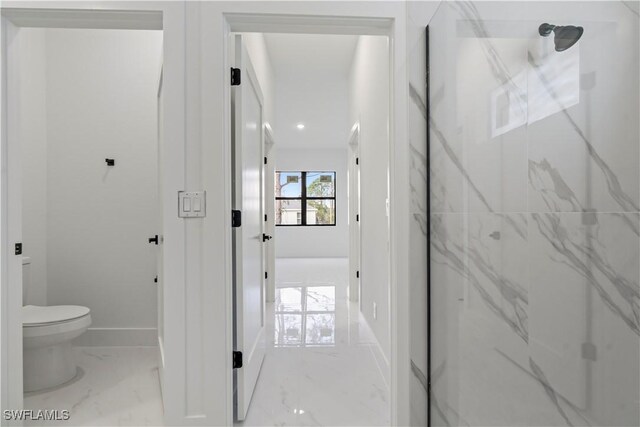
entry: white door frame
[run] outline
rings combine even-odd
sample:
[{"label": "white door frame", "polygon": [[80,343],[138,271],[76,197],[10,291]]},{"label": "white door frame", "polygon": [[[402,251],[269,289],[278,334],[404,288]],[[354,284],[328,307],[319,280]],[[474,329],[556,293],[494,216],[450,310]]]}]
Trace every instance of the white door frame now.
[{"label": "white door frame", "polygon": [[17,132],[17,99],[13,94],[17,85],[15,77],[18,53],[11,43],[12,37],[20,27],[107,29],[139,29],[163,31],[163,68],[164,118],[162,124],[165,138],[164,153],[162,227],[165,238],[164,255],[173,262],[164,264],[164,276],[165,364],[163,401],[166,424],[184,424],[185,315],[184,311],[185,251],[185,231],[184,220],[178,218],[176,210],[177,192],[185,189],[185,66],[184,55],[185,33],[185,13],[183,4],[167,2],[95,2],[89,3],[3,2],[1,12],[2,45],[1,92],[2,105],[1,126],[1,151],[2,172],[0,185],[1,217],[1,251],[0,346],[1,409],[21,409],[23,405],[22,362],[22,333],[21,310],[22,302],[21,261],[13,252],[14,243],[21,241],[21,218],[20,147]]},{"label": "white door frame", "polygon": [[[163,299],[164,285],[163,270],[164,258],[163,254],[164,240],[164,234],[162,230],[163,216],[163,212],[160,212],[160,223],[159,238],[156,255],[157,261],[156,269],[157,301],[157,333],[158,355],[160,390],[162,394],[164,390],[164,369],[165,365],[164,358],[164,340],[163,336],[164,324],[164,303]],[[161,58],[158,82],[157,97],[157,121],[156,125],[157,129],[157,153],[158,179],[157,186],[160,205],[163,203],[162,180],[163,168],[163,155],[162,151],[163,145],[163,133],[161,125],[163,118],[163,73],[162,60]]]},{"label": "white door frame", "polygon": [[[17,27],[3,19],[1,23],[2,29],[2,47],[3,57],[1,73],[2,117],[1,135],[2,183],[0,187],[2,212],[1,231],[1,245],[0,250],[2,275],[0,284],[2,288],[0,297],[1,353],[0,388],[2,409],[21,409],[23,404],[22,313],[22,258],[14,255],[13,246],[22,241],[21,194],[21,178],[20,145],[7,143],[17,138],[18,104],[17,99],[8,97],[9,90],[8,80],[10,75],[14,80],[18,71],[16,57],[17,49],[9,43],[17,34]],[[10,59],[14,67],[9,67],[6,59]],[[11,121],[15,126],[7,126]]]},{"label": "white door frame", "polygon": [[349,197],[349,260],[349,299],[352,303],[360,301],[360,278],[362,273],[361,268],[361,232],[359,219],[360,211],[360,186],[359,161],[357,164],[355,159],[359,159],[360,126],[359,121],[352,126],[348,140],[349,150],[348,149]]},{"label": "white door frame", "polygon": [[[390,367],[390,401],[391,425],[408,425],[409,407],[409,377],[410,373],[408,336],[410,327],[408,313],[409,306],[408,293],[408,231],[407,227],[409,198],[408,192],[407,159],[403,156],[408,153],[396,138],[407,133],[399,128],[406,128],[406,99],[402,101],[402,94],[407,95],[406,88],[399,88],[397,82],[406,82],[406,77],[398,78],[396,67],[402,69],[399,58],[404,56],[395,51],[396,28],[397,22],[391,18],[373,18],[338,16],[299,15],[247,13],[224,13],[224,26],[223,45],[228,46],[230,33],[241,32],[372,35],[380,35],[389,37],[389,86],[390,92],[389,119],[389,184],[392,191],[390,195],[390,303],[391,354]],[[225,121],[230,124],[230,90],[225,86],[223,108]],[[232,328],[226,327],[226,348],[230,356],[232,351]],[[231,153],[231,134],[227,131],[224,135],[224,152]],[[227,323],[231,326],[233,305],[231,299],[227,297]],[[225,236],[226,251],[231,254],[231,233],[229,228]],[[223,69],[228,70],[231,65],[229,57],[224,54]],[[227,412],[233,414],[232,398],[227,405]],[[230,212],[232,203],[228,197],[224,207]],[[231,296],[232,282],[227,280],[227,294]],[[225,193],[230,194],[231,184],[226,183]],[[231,263],[227,262],[227,275],[231,269]],[[228,396],[233,396],[233,391],[228,386]]]}]

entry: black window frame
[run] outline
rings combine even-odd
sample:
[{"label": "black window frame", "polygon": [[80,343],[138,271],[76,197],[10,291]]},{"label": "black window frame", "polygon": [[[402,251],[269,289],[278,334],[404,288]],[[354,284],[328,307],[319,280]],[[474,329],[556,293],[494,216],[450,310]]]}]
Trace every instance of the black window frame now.
[{"label": "black window frame", "polygon": [[[274,201],[283,200],[288,200],[290,201],[299,200],[301,204],[301,224],[275,224],[276,227],[335,227],[337,224],[337,202],[336,198],[337,192],[337,175],[336,171],[326,170],[301,171],[283,170],[276,170],[275,174],[289,173],[294,174],[300,174],[301,178],[301,193],[300,197],[292,197],[276,196]],[[307,201],[312,201],[314,200],[333,200],[334,214],[334,222],[331,224],[307,224]],[[307,196],[307,186],[306,179],[308,173],[322,173],[333,174],[333,185],[334,189],[332,197],[328,196],[324,197]]]}]

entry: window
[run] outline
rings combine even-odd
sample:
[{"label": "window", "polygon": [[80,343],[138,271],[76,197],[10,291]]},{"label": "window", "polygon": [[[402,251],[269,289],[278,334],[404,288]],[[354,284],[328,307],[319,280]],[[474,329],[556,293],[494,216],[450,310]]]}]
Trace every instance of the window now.
[{"label": "window", "polygon": [[335,183],[336,173],[323,171],[277,171],[275,175],[275,222],[277,226],[336,226],[336,202]]}]

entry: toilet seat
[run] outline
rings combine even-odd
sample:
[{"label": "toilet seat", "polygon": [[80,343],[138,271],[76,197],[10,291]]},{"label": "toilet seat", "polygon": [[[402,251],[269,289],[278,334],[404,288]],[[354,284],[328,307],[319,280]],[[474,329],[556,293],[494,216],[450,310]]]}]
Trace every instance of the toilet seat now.
[{"label": "toilet seat", "polygon": [[47,306],[41,306],[27,305],[22,308],[23,327],[36,327],[49,326],[67,322],[84,317],[90,314],[90,309],[82,306],[69,305]]},{"label": "toilet seat", "polygon": [[40,344],[45,342],[41,340],[32,342],[32,338],[47,337],[55,341],[60,334],[74,333],[75,331],[86,330],[91,324],[90,310],[86,307],[78,306],[28,306],[22,307],[23,325],[23,338],[26,340],[24,345]]}]

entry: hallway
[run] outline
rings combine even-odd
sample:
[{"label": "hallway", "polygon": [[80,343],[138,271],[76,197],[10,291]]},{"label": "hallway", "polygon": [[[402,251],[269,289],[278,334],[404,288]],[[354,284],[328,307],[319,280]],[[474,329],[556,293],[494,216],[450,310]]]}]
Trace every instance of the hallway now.
[{"label": "hallway", "polygon": [[371,331],[360,315],[357,303],[350,303],[347,298],[348,259],[291,259],[277,259],[276,268],[276,303],[267,303],[267,351],[247,418],[241,425],[250,426],[275,425],[368,425],[390,425],[388,382],[383,374],[387,368]]}]

